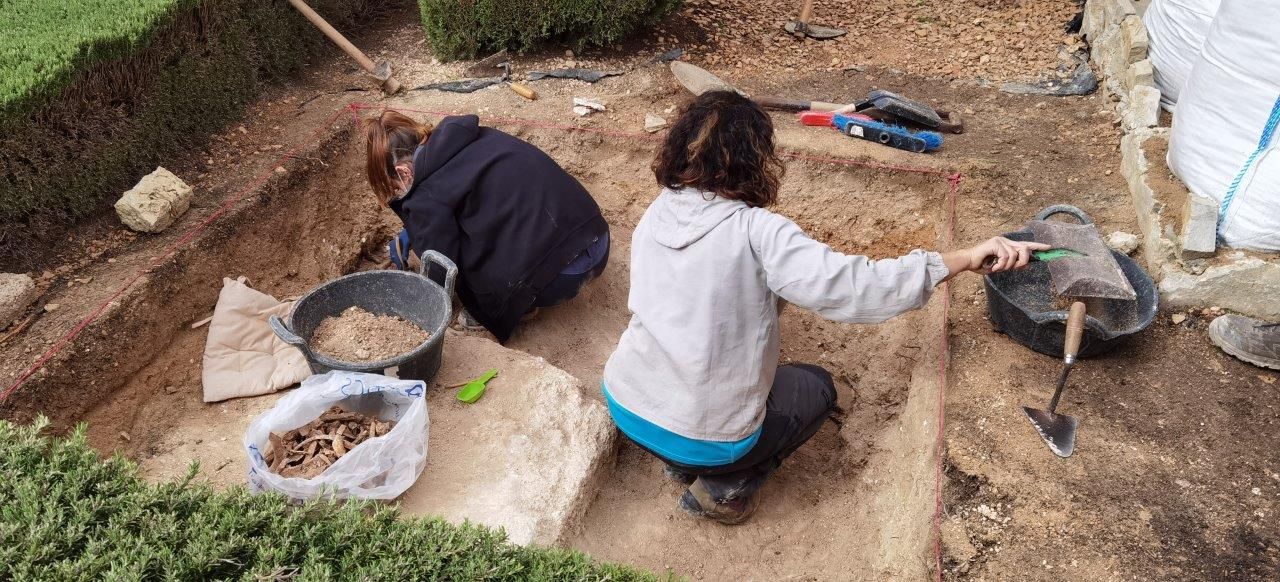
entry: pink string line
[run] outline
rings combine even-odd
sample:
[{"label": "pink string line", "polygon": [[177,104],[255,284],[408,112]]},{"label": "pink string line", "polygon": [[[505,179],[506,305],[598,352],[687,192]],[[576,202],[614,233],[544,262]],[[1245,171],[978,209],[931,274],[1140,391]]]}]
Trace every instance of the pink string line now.
[{"label": "pink string line", "polygon": [[296,145],[286,150],[268,169],[258,176],[249,184],[227,198],[217,210],[191,228],[178,239],[169,245],[148,265],[136,273],[75,326],[48,349],[7,388],[0,395],[0,403],[6,401],[10,395],[21,387],[53,358],[64,349],[133,285],[186,245],[215,221],[231,210],[252,192],[263,185],[271,178],[275,167],[283,166],[302,146],[334,123],[347,108],[345,106],[339,109],[324,122]]}]

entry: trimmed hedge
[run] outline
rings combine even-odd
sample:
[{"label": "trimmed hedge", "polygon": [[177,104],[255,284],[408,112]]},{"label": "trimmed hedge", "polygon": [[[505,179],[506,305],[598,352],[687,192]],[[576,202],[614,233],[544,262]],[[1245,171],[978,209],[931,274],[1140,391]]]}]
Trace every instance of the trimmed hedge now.
[{"label": "trimmed hedge", "polygon": [[655,576],[622,566],[596,563],[581,553],[556,549],[519,547],[505,541],[505,534],[469,524],[456,526],[439,519],[402,518],[387,505],[360,503],[343,504],[315,503],[293,508],[280,495],[250,495],[243,487],[220,492],[194,481],[195,466],[184,480],[156,485],[141,481],[134,465],[118,456],[104,461],[86,444],[83,425],[65,440],[41,435],[48,422],[43,417],[28,427],[0,421],[0,579],[7,580],[282,580],[547,580],[656,580]]},{"label": "trimmed hedge", "polygon": [[529,49],[544,41],[568,43],[576,49],[612,44],[636,28],[652,24],[678,7],[681,0],[419,0],[423,22],[435,52],[442,58],[473,58],[505,48],[520,51]]},{"label": "trimmed hedge", "polygon": [[[325,48],[326,39],[284,0],[3,0],[0,7],[0,169],[0,271],[23,271],[34,267],[44,244],[59,239],[76,218],[105,208],[140,177],[186,150],[203,148],[208,135],[239,116],[266,84],[298,69],[314,51]],[[309,3],[339,27],[378,4],[389,5],[401,0],[314,0]]]}]

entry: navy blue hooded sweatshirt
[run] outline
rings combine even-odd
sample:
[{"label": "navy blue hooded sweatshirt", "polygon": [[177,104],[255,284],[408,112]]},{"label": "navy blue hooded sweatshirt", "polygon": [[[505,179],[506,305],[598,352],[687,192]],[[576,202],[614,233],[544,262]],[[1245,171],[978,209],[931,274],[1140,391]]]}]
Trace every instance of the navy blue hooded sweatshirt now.
[{"label": "navy blue hooded sweatshirt", "polygon": [[[414,156],[414,182],[406,195],[390,204],[408,230],[412,249],[420,254],[433,249],[454,261],[459,269],[457,293],[466,310],[504,343],[533,303],[541,290],[608,228],[598,206],[585,188],[539,148],[495,129],[480,126],[476,115],[445,117]],[[442,273],[433,273],[433,279],[442,280]]]}]

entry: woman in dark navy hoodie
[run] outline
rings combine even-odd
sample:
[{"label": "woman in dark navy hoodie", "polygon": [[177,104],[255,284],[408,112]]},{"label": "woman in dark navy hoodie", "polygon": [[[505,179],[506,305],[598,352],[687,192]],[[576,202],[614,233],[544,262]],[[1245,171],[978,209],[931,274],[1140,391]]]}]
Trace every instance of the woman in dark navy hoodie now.
[{"label": "woman in dark navy hoodie", "polygon": [[445,117],[435,129],[391,109],[367,121],[367,174],[371,186],[380,203],[396,212],[406,228],[391,244],[392,260],[402,269],[409,249],[421,253],[432,249],[450,258],[460,268],[457,294],[468,315],[505,343],[523,316],[538,308],[559,304],[576,296],[584,284],[604,271],[609,251],[609,231],[597,204],[584,187],[537,147],[493,128],[481,127],[475,115]]}]

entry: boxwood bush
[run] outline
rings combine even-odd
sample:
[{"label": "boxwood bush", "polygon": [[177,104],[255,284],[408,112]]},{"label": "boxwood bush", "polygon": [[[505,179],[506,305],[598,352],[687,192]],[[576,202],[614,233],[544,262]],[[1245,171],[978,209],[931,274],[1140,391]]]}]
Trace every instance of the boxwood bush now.
[{"label": "boxwood bush", "polygon": [[141,480],[134,465],[118,456],[104,461],[86,443],[82,426],[67,438],[52,438],[41,434],[48,421],[41,419],[25,427],[0,420],[0,580],[359,580],[524,581],[653,580],[657,577],[622,566],[596,563],[581,553],[556,549],[520,547],[506,542],[503,533],[468,524],[457,526],[436,518],[403,518],[390,506],[359,503],[337,505],[319,502],[296,508],[277,495],[251,495],[241,487],[219,492],[195,481],[194,467],[184,480],[156,485]]},{"label": "boxwood bush", "polygon": [[[30,270],[44,243],[62,238],[66,228],[78,217],[107,207],[140,177],[186,150],[203,147],[208,134],[239,116],[244,107],[268,83],[298,69],[314,51],[325,48],[326,39],[284,0],[1,0],[0,11],[0,271]],[[365,13],[400,0],[310,0],[315,9],[340,27]]]},{"label": "boxwood bush", "polygon": [[525,50],[545,41],[566,43],[577,49],[614,43],[636,28],[652,24],[679,6],[681,0],[419,0],[424,25],[434,50],[442,58],[471,58],[502,49]]}]

